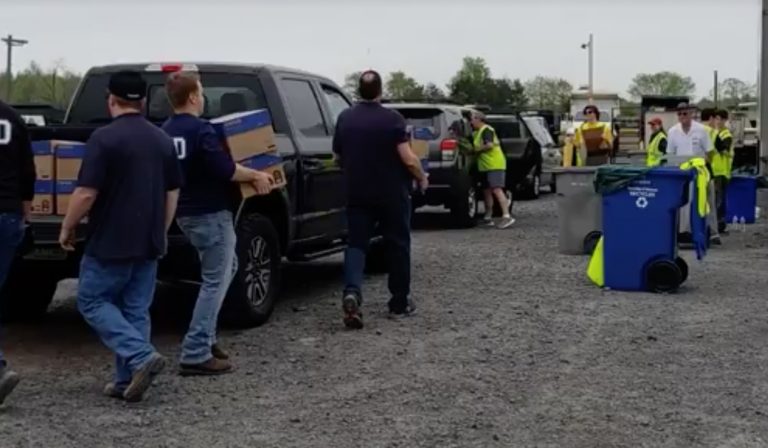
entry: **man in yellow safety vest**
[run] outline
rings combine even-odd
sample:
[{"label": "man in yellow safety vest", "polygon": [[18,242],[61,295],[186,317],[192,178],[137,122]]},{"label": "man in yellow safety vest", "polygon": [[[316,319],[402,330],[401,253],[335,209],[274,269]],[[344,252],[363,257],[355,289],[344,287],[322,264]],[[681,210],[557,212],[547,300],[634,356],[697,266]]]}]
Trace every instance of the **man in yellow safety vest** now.
[{"label": "man in yellow safety vest", "polygon": [[502,221],[497,226],[502,229],[510,227],[515,221],[510,212],[510,204],[505,194],[507,161],[496,133],[492,127],[485,123],[485,117],[481,112],[473,111],[471,118],[471,124],[474,130],[473,137],[474,151],[478,154],[477,159],[478,168],[485,188],[484,194],[485,204],[485,222],[489,225],[493,224],[492,218],[494,201],[495,197],[503,213]]},{"label": "man in yellow safety vest", "polygon": [[661,165],[665,162],[664,158],[667,150],[667,138],[666,133],[663,128],[663,124],[661,118],[655,117],[648,122],[652,132],[650,137],[649,144],[647,148],[647,167],[655,167]]},{"label": "man in yellow safety vest", "polygon": [[729,115],[727,111],[722,109],[715,112],[714,126],[714,132],[715,136],[714,143],[714,153],[711,163],[713,176],[714,176],[718,225],[719,232],[724,232],[727,224],[725,220],[725,191],[731,176],[734,153],[734,141],[733,136],[727,125]]}]

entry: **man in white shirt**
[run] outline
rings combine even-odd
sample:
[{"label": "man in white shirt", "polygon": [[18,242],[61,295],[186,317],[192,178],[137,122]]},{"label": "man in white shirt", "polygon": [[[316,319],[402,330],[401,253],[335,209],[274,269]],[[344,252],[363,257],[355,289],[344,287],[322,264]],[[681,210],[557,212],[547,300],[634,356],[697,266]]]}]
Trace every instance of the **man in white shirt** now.
[{"label": "man in white shirt", "polygon": [[669,130],[667,139],[668,141],[667,154],[673,156],[680,156],[688,159],[694,157],[706,157],[708,152],[712,149],[709,135],[704,125],[693,120],[695,108],[686,103],[681,103],[678,107],[677,111],[679,122]]},{"label": "man in white shirt", "polygon": [[[702,124],[693,120],[695,108],[687,103],[680,103],[677,109],[679,123],[671,128],[668,134],[667,154],[671,164],[679,164],[692,158],[697,157],[705,158],[709,164],[709,154],[714,148],[707,128]],[[718,231],[715,209],[714,185],[711,181],[707,192],[710,205],[710,213],[707,218],[708,227],[710,232],[710,242],[717,245],[722,244]],[[689,203],[680,209],[680,232],[685,235],[684,240],[691,233],[690,222],[690,200]],[[691,188],[690,192],[691,198],[693,193]]]}]

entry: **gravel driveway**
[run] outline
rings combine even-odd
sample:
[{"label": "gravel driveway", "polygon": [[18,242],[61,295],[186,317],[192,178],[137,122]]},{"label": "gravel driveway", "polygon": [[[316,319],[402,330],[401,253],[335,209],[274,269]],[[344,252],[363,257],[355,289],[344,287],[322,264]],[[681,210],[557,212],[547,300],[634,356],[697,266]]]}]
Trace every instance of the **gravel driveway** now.
[{"label": "gravel driveway", "polygon": [[[102,397],[100,391],[111,371],[111,358],[74,311],[71,282],[63,283],[48,323],[11,327],[3,344],[24,381],[0,413],[0,447],[309,447],[332,448],[381,447],[768,447],[767,323],[768,281],[768,227],[764,222],[728,236],[725,247],[714,249],[704,263],[695,262],[690,252],[683,253],[692,267],[687,287],[677,295],[601,292],[585,280],[586,258],[557,255],[556,200],[549,194],[538,201],[516,204],[519,221],[511,230],[446,230],[447,214],[421,215],[414,240],[414,286],[420,314],[396,323],[385,319],[385,277],[374,277],[367,283],[366,328],[358,333],[341,329],[338,295],[341,270],[340,258],[287,267],[284,297],[268,325],[248,331],[224,331],[222,342],[234,353],[239,371],[222,378],[184,379],[172,374],[162,376],[147,402],[131,406]],[[191,299],[187,291],[169,291],[163,299],[164,318],[155,319],[155,340],[159,349],[175,360],[186,314],[172,311]]]}]

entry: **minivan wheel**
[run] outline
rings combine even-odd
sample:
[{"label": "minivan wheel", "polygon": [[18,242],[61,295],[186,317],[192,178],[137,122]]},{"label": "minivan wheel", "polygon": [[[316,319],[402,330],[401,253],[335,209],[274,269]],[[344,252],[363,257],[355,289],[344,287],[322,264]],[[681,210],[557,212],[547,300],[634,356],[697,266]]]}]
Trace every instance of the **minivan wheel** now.
[{"label": "minivan wheel", "polygon": [[224,304],[223,315],[227,323],[238,326],[249,327],[261,325],[269,319],[277,300],[280,287],[281,257],[278,235],[270,219],[258,214],[253,214],[242,219],[237,227],[237,236],[236,255],[238,259],[238,270]]},{"label": "minivan wheel", "polygon": [[538,173],[533,175],[533,177],[526,187],[524,194],[525,199],[533,200],[539,198],[541,189],[541,177]]}]

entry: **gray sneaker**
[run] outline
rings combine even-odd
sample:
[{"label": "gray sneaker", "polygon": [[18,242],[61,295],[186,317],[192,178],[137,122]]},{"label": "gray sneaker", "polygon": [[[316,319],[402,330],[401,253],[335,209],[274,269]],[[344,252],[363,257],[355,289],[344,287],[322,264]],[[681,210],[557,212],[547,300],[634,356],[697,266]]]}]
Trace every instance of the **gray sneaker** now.
[{"label": "gray sneaker", "polygon": [[3,367],[0,370],[0,405],[2,405],[4,401],[11,393],[19,383],[21,378],[17,373]]},{"label": "gray sneaker", "polygon": [[515,218],[509,217],[502,218],[502,219],[497,226],[500,229],[506,229],[513,225],[516,221]]},{"label": "gray sneaker", "polygon": [[106,397],[122,400],[124,399],[123,394],[124,396],[124,389],[119,388],[115,383],[111,382],[104,386],[103,393]]}]

